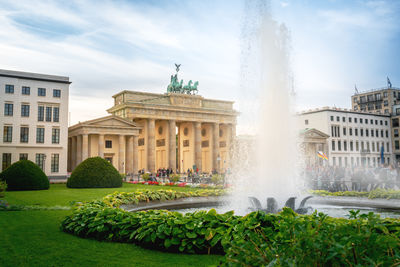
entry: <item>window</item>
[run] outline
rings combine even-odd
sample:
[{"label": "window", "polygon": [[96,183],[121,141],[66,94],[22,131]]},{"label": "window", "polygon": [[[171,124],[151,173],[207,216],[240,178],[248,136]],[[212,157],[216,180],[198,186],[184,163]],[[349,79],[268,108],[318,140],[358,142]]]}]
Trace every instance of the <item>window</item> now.
[{"label": "window", "polygon": [[359,129],[355,128],[355,136],[358,136],[358,130]]},{"label": "window", "polygon": [[350,141],[350,151],[353,151],[353,141]]},{"label": "window", "polygon": [[59,154],[52,154],[51,159],[51,172],[59,172]]},{"label": "window", "polygon": [[376,143],[372,142],[372,152],[375,152],[375,144]]},{"label": "window", "polygon": [[400,115],[400,108],[396,108],[396,115]]},{"label": "window", "polygon": [[385,109],[384,112],[385,114],[389,114],[389,110],[387,109]]},{"label": "window", "polygon": [[60,134],[60,129],[56,128],[53,128],[52,131],[52,144],[59,144]]},{"label": "window", "polygon": [[347,151],[347,141],[344,141],[343,144],[344,151]]},{"label": "window", "polygon": [[46,96],[46,89],[44,88],[38,88],[38,96]]},{"label": "window", "polygon": [[363,129],[360,129],[360,135],[362,138],[363,135],[363,131],[364,133]]},{"label": "window", "polygon": [[369,130],[367,128],[365,132],[366,133],[366,137],[370,136],[369,135]]},{"label": "window", "polygon": [[374,122],[372,118],[370,121],[370,124],[374,124],[372,123]]},{"label": "window", "polygon": [[28,160],[28,154],[26,153],[20,153],[19,156],[19,160]]},{"label": "window", "polygon": [[105,148],[112,148],[112,140],[106,140],[105,143]]},{"label": "window", "polygon": [[356,141],[356,151],[359,151],[359,143],[360,142]]},{"label": "window", "polygon": [[384,98],[387,98],[388,97],[388,93],[386,92],[384,92],[383,95]]},{"label": "window", "polygon": [[394,137],[399,137],[399,133],[398,129],[394,129]]},{"label": "window", "polygon": [[52,107],[46,107],[46,120],[47,122],[51,122],[52,114]]},{"label": "window", "polygon": [[345,117],[342,117],[342,122],[345,122]]},{"label": "window", "polygon": [[22,86],[22,95],[30,95],[30,87],[24,86]]},{"label": "window", "polygon": [[53,89],[53,97],[55,97],[60,98],[61,96],[61,90],[57,89]]},{"label": "window", "polygon": [[305,125],[308,125],[308,120],[305,120]]},{"label": "window", "polygon": [[36,164],[43,170],[44,170],[45,156],[45,154],[36,154]]},{"label": "window", "polygon": [[352,136],[352,128],[349,128],[349,135]]},{"label": "window", "polygon": [[381,130],[381,138],[385,137],[384,136],[384,132],[385,131]]},{"label": "window", "polygon": [[374,137],[374,131],[375,130],[371,129],[371,137]]},{"label": "window", "polygon": [[379,137],[379,132],[377,128],[375,132],[376,132],[376,137]]},{"label": "window", "polygon": [[11,165],[11,153],[3,153],[2,156],[2,169],[3,171]]},{"label": "window", "polygon": [[354,103],[357,103],[357,97],[354,97],[353,99]]},{"label": "window", "polygon": [[335,142],[336,141],[332,140],[332,151],[335,151]]},{"label": "window", "polygon": [[5,93],[13,94],[14,92],[14,85],[12,85],[6,84],[5,87]]},{"label": "window", "polygon": [[380,125],[383,125],[383,121],[381,119],[380,121]]},{"label": "window", "polygon": [[388,154],[390,151],[390,147],[389,142],[386,143],[387,150]]},{"label": "window", "polygon": [[44,106],[38,106],[38,121],[44,121]]},{"label": "window", "polygon": [[365,103],[366,101],[366,97],[364,96],[360,96],[360,103]]},{"label": "window", "polygon": [[41,127],[39,127],[37,128],[36,141],[38,143],[44,143],[44,139],[45,129]]},{"label": "window", "polygon": [[375,100],[379,101],[380,99],[381,101],[381,94],[380,93],[376,93],[375,96]]},{"label": "window", "polygon": [[338,141],[338,151],[341,151],[341,141]]},{"label": "window", "polygon": [[346,136],[346,127],[343,127],[343,136]]},{"label": "window", "polygon": [[375,120],[375,125],[378,125],[378,120]]},{"label": "window", "polygon": [[333,121],[334,121],[334,116],[330,116],[330,120]]},{"label": "window", "polygon": [[388,101],[386,99],[384,102],[384,106],[388,106]]},{"label": "window", "polygon": [[392,126],[395,127],[399,127],[399,119],[398,118],[394,118],[393,120],[392,118]]},{"label": "window", "polygon": [[385,133],[386,138],[388,138],[389,137],[388,132],[388,130],[386,130]]},{"label": "window", "polygon": [[13,104],[11,103],[5,103],[4,111],[4,115],[7,116],[13,116]]},{"label": "window", "polygon": [[4,126],[3,133],[3,142],[12,142],[12,126]]},{"label": "window", "polygon": [[361,117],[360,119],[360,123],[362,124],[363,123],[363,119]]},{"label": "window", "polygon": [[336,118],[337,123],[338,122],[340,121],[340,117],[338,115]]},{"label": "window", "polygon": [[365,119],[365,124],[368,124],[368,119]]},{"label": "window", "polygon": [[395,149],[398,150],[400,149],[399,142],[397,139],[395,142]]},{"label": "window", "polygon": [[352,121],[352,118],[350,116],[348,119],[349,123],[353,122]]},{"label": "window", "polygon": [[21,127],[20,130],[20,142],[23,143],[27,143],[29,140],[29,128],[27,127]]},{"label": "window", "polygon": [[389,125],[388,124],[388,121],[385,121],[385,126]]},{"label": "window", "polygon": [[357,118],[354,118],[354,122],[357,123]]},{"label": "window", "polygon": [[29,117],[30,109],[30,105],[24,104],[22,104],[21,107],[21,116],[24,117]]},{"label": "window", "polygon": [[53,122],[59,122],[59,107],[54,107],[53,110]]}]

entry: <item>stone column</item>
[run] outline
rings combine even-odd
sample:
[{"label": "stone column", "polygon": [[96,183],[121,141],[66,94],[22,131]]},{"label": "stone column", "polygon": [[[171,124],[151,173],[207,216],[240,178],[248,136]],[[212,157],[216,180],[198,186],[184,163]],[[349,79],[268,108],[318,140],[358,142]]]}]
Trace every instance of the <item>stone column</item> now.
[{"label": "stone column", "polygon": [[169,123],[169,162],[168,167],[173,169],[172,170],[175,172],[176,168],[176,124],[175,120],[170,120]]},{"label": "stone column", "polygon": [[72,136],[71,141],[71,172],[73,171],[77,164],[77,138],[76,136]]},{"label": "stone column", "polygon": [[[194,148],[194,154],[195,164],[199,171],[200,174],[202,170],[202,160],[201,141],[201,123],[199,122],[195,122],[194,125]],[[195,171],[197,170],[192,170]]]},{"label": "stone column", "polygon": [[88,134],[83,134],[82,137],[82,161],[83,161],[88,158]]},{"label": "stone column", "polygon": [[138,172],[138,136],[134,135],[136,136],[133,136],[133,154],[132,171],[135,176]]},{"label": "stone column", "polygon": [[148,171],[152,172],[153,174],[155,171],[155,119],[148,119],[147,124],[148,122],[147,133],[147,142],[148,146],[147,161],[147,165]]},{"label": "stone column", "polygon": [[104,158],[104,149],[105,145],[104,140],[104,134],[99,134],[98,150],[98,156],[102,158]]},{"label": "stone column", "polygon": [[75,167],[81,163],[82,161],[82,135],[78,135],[77,138],[77,149],[76,153],[77,157],[76,165]]},{"label": "stone column", "polygon": [[123,135],[119,135],[119,153],[118,157],[119,161],[119,167],[118,169],[120,173],[125,173],[125,167],[124,165],[126,164],[125,157],[125,136]]},{"label": "stone column", "polygon": [[128,173],[132,173],[133,171],[133,136],[128,136],[127,154],[126,157],[126,172]]},{"label": "stone column", "polygon": [[217,123],[215,123],[211,126],[213,126],[212,133],[213,147],[212,151],[212,155],[213,169],[219,172],[219,168],[218,155],[220,158],[219,149],[219,124]]}]

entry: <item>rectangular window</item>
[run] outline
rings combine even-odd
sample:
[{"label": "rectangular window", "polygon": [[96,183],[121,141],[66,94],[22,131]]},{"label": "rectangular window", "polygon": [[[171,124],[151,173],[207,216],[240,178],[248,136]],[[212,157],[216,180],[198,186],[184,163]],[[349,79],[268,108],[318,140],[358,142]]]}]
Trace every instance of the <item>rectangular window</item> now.
[{"label": "rectangular window", "polygon": [[341,151],[341,141],[338,141],[338,151]]},{"label": "rectangular window", "polygon": [[331,136],[334,137],[335,137],[335,126],[331,126]]},{"label": "rectangular window", "polygon": [[378,120],[375,120],[375,125],[378,125]]},{"label": "rectangular window", "polygon": [[385,121],[385,126],[389,125],[388,124],[388,121]]},{"label": "rectangular window", "polygon": [[22,86],[22,95],[30,95],[30,87],[24,86]]},{"label": "rectangular window", "polygon": [[388,106],[388,101],[386,99],[384,102],[384,106]]},{"label": "rectangular window", "polygon": [[380,125],[383,125],[383,121],[381,119],[380,121]]},{"label": "rectangular window", "polygon": [[337,123],[338,122],[340,121],[340,117],[338,115],[336,118]]},{"label": "rectangular window", "polygon": [[21,116],[24,117],[29,117],[30,113],[30,105],[24,104],[22,104],[21,107]]},{"label": "rectangular window", "polygon": [[346,136],[346,127],[343,127],[343,136]]},{"label": "rectangular window", "polygon": [[369,130],[367,128],[365,132],[366,133],[366,137],[370,136],[369,135]]},{"label": "rectangular window", "polygon": [[19,160],[28,160],[28,154],[26,153],[20,153],[19,156]]},{"label": "rectangular window", "polygon": [[357,123],[357,118],[354,118],[354,122]]},{"label": "rectangular window", "polygon": [[365,124],[368,124],[368,119],[365,119]]},{"label": "rectangular window", "polygon": [[376,137],[379,137],[379,132],[377,128],[375,132],[376,132]]},{"label": "rectangular window", "polygon": [[11,153],[3,153],[2,156],[2,169],[3,171],[11,165]]},{"label": "rectangular window", "polygon": [[359,151],[359,143],[360,142],[356,141],[356,151]]},{"label": "rectangular window", "polygon": [[390,147],[389,142],[386,143],[387,150],[388,154],[390,151]]},{"label": "rectangular window", "polygon": [[112,140],[106,140],[105,143],[105,148],[112,148]]},{"label": "rectangular window", "polygon": [[44,88],[38,88],[38,96],[46,96],[46,89]]},{"label": "rectangular window", "polygon": [[14,92],[14,85],[12,85],[6,84],[5,87],[5,93],[13,94]]},{"label": "rectangular window", "polygon": [[44,121],[44,106],[38,106],[38,121]]},{"label": "rectangular window", "polygon": [[355,136],[358,136],[358,130],[359,129],[355,128]]},{"label": "rectangular window", "polygon": [[332,151],[335,151],[335,142],[336,141],[332,140]]},{"label": "rectangular window", "polygon": [[4,126],[3,133],[3,142],[12,142],[12,126]]},{"label": "rectangular window", "polygon": [[360,135],[362,138],[363,135],[363,131],[364,133],[363,129],[360,129]]},{"label": "rectangular window", "polygon": [[36,141],[38,143],[44,143],[44,140],[45,128],[39,127],[37,128]]},{"label": "rectangular window", "polygon": [[47,122],[51,122],[52,114],[52,107],[46,107],[46,120]]},{"label": "rectangular window", "polygon": [[360,119],[360,123],[362,124],[363,123],[363,119],[361,117]]},{"label": "rectangular window", "polygon": [[53,89],[53,97],[55,97],[60,98],[61,96],[61,90],[57,89]]},{"label": "rectangular window", "polygon": [[352,128],[349,128],[349,135],[352,136]]},{"label": "rectangular window", "polygon": [[399,141],[397,139],[395,142],[395,149],[398,150],[400,149]]},{"label": "rectangular window", "polygon": [[305,125],[308,125],[308,120],[305,120]]},{"label": "rectangular window", "polygon": [[389,137],[388,132],[388,130],[386,130],[385,133],[386,138],[388,138]]},{"label": "rectangular window", "polygon": [[29,140],[29,128],[27,127],[21,127],[20,130],[20,142],[23,143],[27,143]]},{"label": "rectangular window", "polygon": [[364,96],[360,96],[360,103],[365,103],[366,101],[366,97]]},{"label": "rectangular window", "polygon": [[381,100],[381,94],[380,93],[376,93],[375,95],[375,99],[378,101]]},{"label": "rectangular window", "polygon": [[344,151],[347,151],[347,141],[344,141],[343,143]]},{"label": "rectangular window", "polygon": [[373,119],[371,119],[370,122],[370,124],[373,124]]},{"label": "rectangular window", "polygon": [[52,154],[51,159],[51,172],[56,173],[54,172],[59,172],[59,154]]},{"label": "rectangular window", "polygon": [[348,119],[349,123],[353,122],[352,121],[352,118],[350,116]]},{"label": "rectangular window", "polygon": [[36,154],[36,164],[43,170],[44,170],[45,156],[45,154]]},{"label": "rectangular window", "polygon": [[371,129],[371,137],[374,137],[374,131],[375,130]]},{"label": "rectangular window", "polygon": [[385,98],[388,96],[388,92],[384,92],[383,95],[384,99]]},{"label": "rectangular window", "polygon": [[399,133],[398,129],[394,129],[394,137],[399,137]]},{"label": "rectangular window", "polygon": [[54,107],[53,110],[53,122],[59,122],[59,107]]},{"label": "rectangular window", "polygon": [[385,131],[381,130],[381,138],[385,137],[384,136],[384,132]]},{"label": "rectangular window", "polygon": [[350,151],[353,151],[353,141],[350,141]]},{"label": "rectangular window", "polygon": [[330,120],[333,121],[334,121],[334,116],[330,116]]},{"label": "rectangular window", "polygon": [[59,144],[60,134],[60,129],[56,128],[53,128],[52,131],[52,143],[55,144]]},{"label": "rectangular window", "polygon": [[342,117],[342,122],[345,122],[345,117]]},{"label": "rectangular window", "polygon": [[11,103],[5,103],[4,110],[4,115],[7,116],[13,116],[13,104]]},{"label": "rectangular window", "polygon": [[372,142],[372,152],[375,152],[375,144],[376,143]]}]

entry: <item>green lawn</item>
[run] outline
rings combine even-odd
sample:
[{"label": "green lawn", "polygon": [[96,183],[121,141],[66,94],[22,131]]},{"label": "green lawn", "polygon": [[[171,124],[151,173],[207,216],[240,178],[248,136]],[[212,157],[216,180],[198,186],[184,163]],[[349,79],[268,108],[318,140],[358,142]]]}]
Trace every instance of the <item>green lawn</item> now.
[{"label": "green lawn", "polygon": [[[202,266],[217,265],[222,256],[210,255],[193,255],[168,253],[146,249],[130,244],[115,243],[84,239],[60,231],[59,226],[62,219],[72,211],[66,210],[32,210],[28,211],[16,211],[0,212],[0,266],[190,266]],[[133,191],[137,189],[159,189],[168,187],[149,186],[126,184],[121,188],[113,189],[67,189],[63,183],[56,185],[51,185],[50,190],[15,192],[6,192],[6,199],[10,204],[56,206],[69,206],[71,201],[83,201],[100,198],[116,191]],[[195,189],[173,187],[174,190],[193,190]]]}]

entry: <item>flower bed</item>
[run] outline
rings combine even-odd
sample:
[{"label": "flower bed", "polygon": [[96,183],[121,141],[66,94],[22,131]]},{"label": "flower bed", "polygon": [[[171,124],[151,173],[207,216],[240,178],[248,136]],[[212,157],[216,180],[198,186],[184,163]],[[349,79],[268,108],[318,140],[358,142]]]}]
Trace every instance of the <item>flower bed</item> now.
[{"label": "flower bed", "polygon": [[385,199],[400,199],[400,190],[399,190],[376,189],[368,192],[349,191],[331,192],[324,190],[310,190],[310,193],[314,195],[325,196],[338,196],[359,197],[366,197],[370,199],[382,198]]},{"label": "flower bed", "polygon": [[78,205],[73,214],[65,218],[61,225],[63,231],[83,237],[112,241],[134,243],[147,247],[168,251],[194,253],[226,253],[223,266],[265,266],[269,264],[277,266],[362,266],[371,265],[390,266],[400,264],[400,220],[392,219],[382,219],[372,213],[361,215],[357,212],[350,212],[350,219],[331,218],[321,212],[310,215],[298,215],[286,207],[280,214],[264,214],[260,212],[253,212],[245,216],[237,216],[230,212],[218,215],[214,209],[183,214],[176,212],[154,210],[131,213],[118,208],[121,204],[164,199],[175,199],[189,196],[218,195],[222,193],[215,190],[201,190],[194,192],[176,192],[172,190],[158,190],[156,191],[139,191],[131,193],[115,193],[107,196],[101,201],[95,201]]},{"label": "flower bed", "polygon": [[154,181],[128,181],[127,183],[135,184],[150,185],[164,186],[177,187],[184,187],[199,188],[220,189],[227,188],[230,186],[225,186],[225,187],[221,185],[213,186],[215,185],[201,184],[189,184],[185,182],[166,182],[166,183]]}]

